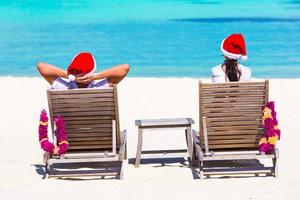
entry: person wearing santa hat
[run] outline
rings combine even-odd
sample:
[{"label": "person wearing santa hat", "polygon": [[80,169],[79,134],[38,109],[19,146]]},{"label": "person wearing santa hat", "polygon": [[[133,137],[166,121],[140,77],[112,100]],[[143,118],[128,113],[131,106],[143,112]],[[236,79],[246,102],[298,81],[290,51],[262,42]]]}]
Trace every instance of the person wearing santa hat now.
[{"label": "person wearing santa hat", "polygon": [[118,65],[100,72],[95,72],[96,68],[96,61],[92,54],[87,52],[81,52],[75,56],[68,67],[66,71],[47,63],[38,62],[37,66],[38,70],[43,77],[50,83],[53,89],[66,89],[85,88],[89,88],[106,87],[115,84],[119,83],[128,73],[130,68],[128,64],[124,64]]},{"label": "person wearing santa hat", "polygon": [[238,59],[247,60],[246,47],[244,38],[242,34],[231,34],[231,35],[224,39],[221,44],[221,51],[224,57],[225,58],[223,63],[214,67],[212,70],[212,82],[217,83],[223,82],[244,81],[250,81],[251,79],[251,71],[249,68],[242,65],[238,63]]}]

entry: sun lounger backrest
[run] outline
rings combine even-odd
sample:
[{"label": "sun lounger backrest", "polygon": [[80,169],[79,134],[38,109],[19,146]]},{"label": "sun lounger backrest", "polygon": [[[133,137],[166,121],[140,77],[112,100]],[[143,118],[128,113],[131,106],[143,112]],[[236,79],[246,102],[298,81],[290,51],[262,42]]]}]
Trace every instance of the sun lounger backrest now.
[{"label": "sun lounger backrest", "polygon": [[64,119],[68,136],[69,147],[69,151],[112,151],[113,145],[113,123],[115,123],[116,135],[116,141],[115,143],[118,149],[120,142],[120,134],[118,110],[118,106],[117,87],[115,86],[110,88],[96,89],[85,89],[63,90],[48,90],[47,93],[52,129],[53,131],[53,117],[58,116],[62,116]]},{"label": "sun lounger backrest", "polygon": [[[263,136],[262,119],[261,121],[262,113],[262,107],[268,100],[268,81],[264,81],[262,82],[235,82],[214,84],[212,83],[199,83],[200,119],[200,134],[201,144],[204,144],[205,140],[204,135],[204,124],[206,120],[208,146],[210,150],[233,149],[258,149],[258,140]],[[204,149],[204,145],[200,147]]]}]

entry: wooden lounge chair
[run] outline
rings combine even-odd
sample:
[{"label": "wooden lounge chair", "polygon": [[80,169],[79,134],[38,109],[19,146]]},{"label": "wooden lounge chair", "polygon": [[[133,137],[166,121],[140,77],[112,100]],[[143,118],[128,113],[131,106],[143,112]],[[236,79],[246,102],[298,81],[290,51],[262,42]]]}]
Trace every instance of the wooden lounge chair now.
[{"label": "wooden lounge chair", "polygon": [[[253,174],[263,173],[267,174],[271,173],[276,177],[278,176],[277,167],[278,151],[277,149],[271,154],[266,155],[259,152],[258,147],[259,139],[263,137],[262,116],[262,108],[268,100],[269,82],[267,80],[262,82],[235,82],[214,84],[212,83],[199,83],[199,98],[200,104],[199,108],[200,116],[199,118],[200,130],[199,134],[193,131],[193,137],[196,156],[199,160],[200,172],[200,179],[204,179],[204,175],[240,174],[239,173]],[[268,158],[273,159],[273,167],[260,167],[240,168],[214,169],[206,168],[210,161],[225,160],[224,162],[228,162],[234,160],[240,160],[239,163],[248,160],[261,159]]]},{"label": "wooden lounge chair", "polygon": [[[120,132],[118,105],[117,87],[115,86],[110,88],[90,89],[58,90],[48,90],[47,93],[52,130],[54,130],[53,118],[56,116],[62,116],[66,125],[66,131],[68,136],[69,148],[68,152],[60,157],[56,156],[50,157],[48,153],[44,155],[44,161],[46,164],[46,173],[50,177],[73,177],[96,176],[115,176],[121,180],[123,176],[123,170],[122,163],[124,158],[126,158],[126,130]],[[59,171],[55,166],[70,166],[73,170],[65,170]],[[99,168],[94,166],[88,170],[81,170],[77,169],[87,168],[91,165],[105,165]],[[55,136],[52,131],[53,138]]]}]

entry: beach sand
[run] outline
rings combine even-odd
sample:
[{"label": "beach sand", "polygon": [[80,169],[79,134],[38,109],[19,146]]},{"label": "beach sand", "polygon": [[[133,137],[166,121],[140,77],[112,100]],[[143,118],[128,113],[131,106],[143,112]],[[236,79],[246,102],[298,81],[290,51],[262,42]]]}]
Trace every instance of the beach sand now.
[{"label": "beach sand", "polygon": [[[300,150],[300,133],[300,121],[298,116],[300,112],[299,100],[300,96],[299,89],[300,79],[270,79],[270,100],[274,100],[282,133],[282,140],[277,144],[280,150],[279,169],[279,178],[267,177],[233,178],[214,178],[201,181],[193,173],[187,162],[182,163],[178,162],[163,165],[159,163],[145,164],[137,168],[125,161],[124,180],[78,180],[42,179],[42,151],[39,146],[37,129],[39,113],[43,108],[47,108],[46,90],[47,84],[42,78],[23,78],[1,77],[0,81],[1,89],[0,120],[0,200],[19,199],[166,199],[263,199],[299,199],[300,191],[300,158],[299,154]],[[121,129],[127,129],[128,135],[128,159],[135,158],[137,135],[137,130],[133,123],[135,119],[179,117],[192,117],[197,123],[192,127],[198,131],[198,80],[189,78],[128,78],[118,85]],[[159,148],[181,148],[186,146],[183,134],[179,131],[175,133],[168,132],[164,134],[148,132],[145,136],[144,149]]]}]

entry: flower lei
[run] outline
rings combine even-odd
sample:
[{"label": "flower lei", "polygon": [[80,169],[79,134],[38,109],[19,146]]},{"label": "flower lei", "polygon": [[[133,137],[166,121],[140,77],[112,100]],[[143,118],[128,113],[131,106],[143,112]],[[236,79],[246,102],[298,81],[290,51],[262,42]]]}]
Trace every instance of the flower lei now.
[{"label": "flower lei", "polygon": [[38,129],[39,135],[39,140],[41,147],[44,151],[49,152],[51,156],[54,155],[59,155],[59,156],[67,152],[69,145],[67,140],[67,136],[65,128],[65,124],[63,118],[59,116],[54,118],[54,122],[56,126],[55,135],[57,139],[58,145],[59,146],[56,146],[48,140],[48,118],[47,114],[45,110],[42,110],[40,116],[39,131]]},{"label": "flower lei", "polygon": [[273,152],[274,149],[277,141],[280,140],[281,131],[280,130],[278,125],[278,121],[276,117],[274,102],[272,101],[273,102],[269,102],[261,109],[263,110],[263,114],[262,121],[264,129],[264,137],[260,139],[259,144],[259,148],[260,152],[269,153]]}]

